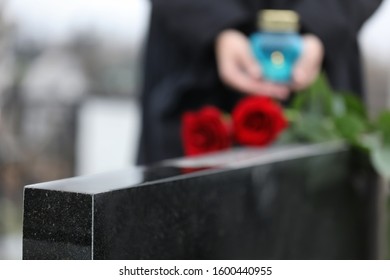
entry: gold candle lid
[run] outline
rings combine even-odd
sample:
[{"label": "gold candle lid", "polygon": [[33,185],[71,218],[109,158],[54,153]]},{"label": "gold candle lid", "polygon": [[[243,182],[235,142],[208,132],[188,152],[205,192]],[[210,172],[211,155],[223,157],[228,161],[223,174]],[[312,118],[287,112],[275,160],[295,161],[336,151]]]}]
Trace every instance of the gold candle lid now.
[{"label": "gold candle lid", "polygon": [[258,28],[264,31],[275,32],[297,32],[299,29],[299,15],[295,12],[291,10],[261,10],[258,14]]}]

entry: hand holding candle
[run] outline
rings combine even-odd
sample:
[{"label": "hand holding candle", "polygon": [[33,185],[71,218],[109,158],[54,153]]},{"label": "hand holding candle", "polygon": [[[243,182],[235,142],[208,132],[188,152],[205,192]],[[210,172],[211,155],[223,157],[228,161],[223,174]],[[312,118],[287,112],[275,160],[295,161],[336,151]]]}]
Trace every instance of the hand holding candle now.
[{"label": "hand holding candle", "polygon": [[[291,91],[301,90],[311,85],[320,72],[324,55],[324,48],[322,43],[318,37],[312,34],[308,34],[301,36],[290,34],[280,34],[276,35],[279,39],[275,42],[275,34],[271,33],[264,37],[259,37],[255,33],[250,41],[245,35],[236,30],[230,29],[220,33],[216,40],[216,54],[218,70],[222,81],[226,84],[241,92],[249,94],[257,93],[279,99],[286,99]],[[260,42],[263,45],[274,48],[272,51],[267,50],[266,55],[254,51],[254,45]],[[287,43],[287,47],[291,47],[290,51],[283,47],[283,42]]]},{"label": "hand holding candle", "polygon": [[262,68],[256,59],[251,49],[250,43],[247,37],[237,30],[225,30],[217,37],[215,49],[218,69],[221,80],[227,85],[241,92],[249,94],[258,93],[279,99],[284,99],[288,97],[289,89],[286,85],[281,85],[270,82],[263,79]]}]

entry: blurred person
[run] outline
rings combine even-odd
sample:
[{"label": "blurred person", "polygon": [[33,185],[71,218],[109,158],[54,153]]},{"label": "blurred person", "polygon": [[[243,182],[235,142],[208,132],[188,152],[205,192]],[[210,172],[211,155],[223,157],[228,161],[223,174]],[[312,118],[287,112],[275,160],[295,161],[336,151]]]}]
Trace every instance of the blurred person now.
[{"label": "blurred person", "polygon": [[[326,73],[332,86],[337,90],[348,90],[362,96],[363,91],[357,34],[366,19],[370,17],[380,4],[381,0],[316,0],[266,0],[200,0],[196,1],[172,0],[152,0],[152,9],[146,53],[142,102],[143,115],[139,157],[139,164],[150,164],[164,159],[183,156],[180,132],[180,120],[183,112],[199,108],[207,104],[211,104],[229,112],[237,101],[246,94],[264,95],[283,100],[288,98],[292,92],[306,88],[314,81],[319,72],[323,69]],[[303,53],[294,67],[291,85],[275,84],[262,79],[262,70],[251,51],[248,35],[256,31],[256,19],[258,11],[265,9],[288,9],[296,11],[300,15],[301,33],[303,37]]]}]

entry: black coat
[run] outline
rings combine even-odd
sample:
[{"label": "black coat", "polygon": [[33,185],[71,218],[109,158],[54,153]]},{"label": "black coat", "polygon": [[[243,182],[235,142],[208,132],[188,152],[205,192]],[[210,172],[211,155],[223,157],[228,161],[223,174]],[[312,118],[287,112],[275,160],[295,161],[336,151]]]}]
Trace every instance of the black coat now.
[{"label": "black coat", "polygon": [[373,13],[380,3],[380,0],[244,0],[152,0],[152,12],[146,52],[142,101],[142,134],[140,144],[139,164],[148,164],[168,158],[179,157],[183,154],[180,136],[180,117],[184,111],[198,108],[206,104],[214,104],[228,112],[241,95],[225,87],[218,78],[214,54],[214,41],[218,33],[227,28],[236,28],[247,34],[255,31],[256,16],[259,9],[292,9],[298,12],[301,19],[302,33],[315,33],[322,41],[325,47],[324,68],[334,88],[340,90],[350,90],[362,95],[362,83],[357,34],[364,21]]}]

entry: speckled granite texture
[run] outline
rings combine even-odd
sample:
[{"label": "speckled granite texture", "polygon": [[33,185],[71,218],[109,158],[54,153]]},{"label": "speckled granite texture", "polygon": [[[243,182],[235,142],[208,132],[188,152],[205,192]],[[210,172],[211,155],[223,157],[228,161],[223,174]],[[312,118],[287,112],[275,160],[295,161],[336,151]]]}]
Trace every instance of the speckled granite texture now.
[{"label": "speckled granite texture", "polygon": [[372,208],[375,186],[373,178],[362,174],[351,161],[351,153],[341,144],[325,144],[312,146],[277,148],[265,151],[259,150],[244,150],[192,160],[167,161],[156,167],[130,169],[103,175],[75,178],[25,187],[23,254],[24,259],[364,259],[373,257],[374,232],[368,229],[375,228]]}]

